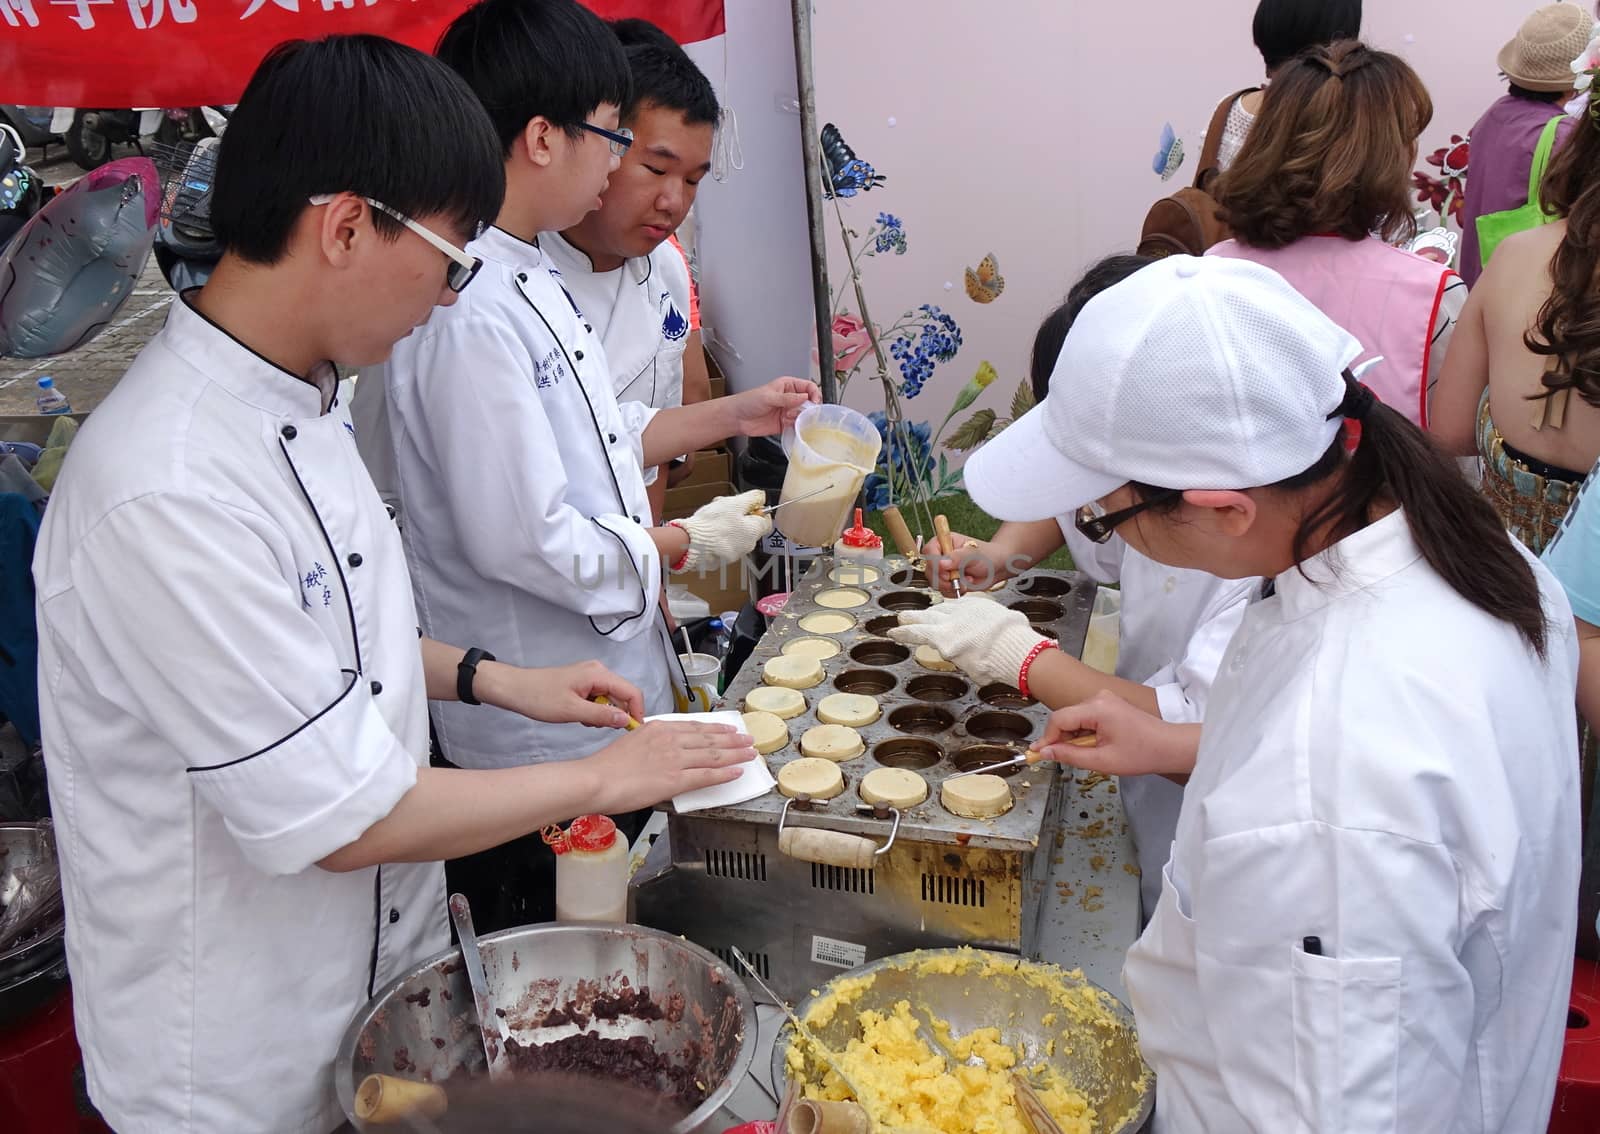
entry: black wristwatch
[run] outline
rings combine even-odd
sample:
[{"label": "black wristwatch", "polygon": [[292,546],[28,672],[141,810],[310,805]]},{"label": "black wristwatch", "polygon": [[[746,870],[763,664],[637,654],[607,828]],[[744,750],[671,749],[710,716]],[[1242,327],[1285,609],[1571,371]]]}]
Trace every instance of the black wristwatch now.
[{"label": "black wristwatch", "polygon": [[477,706],[481,704],[474,694],[473,687],[478,664],[483,661],[496,661],[495,656],[480,648],[475,647],[467,650],[458,665],[457,688],[458,699],[465,704]]}]

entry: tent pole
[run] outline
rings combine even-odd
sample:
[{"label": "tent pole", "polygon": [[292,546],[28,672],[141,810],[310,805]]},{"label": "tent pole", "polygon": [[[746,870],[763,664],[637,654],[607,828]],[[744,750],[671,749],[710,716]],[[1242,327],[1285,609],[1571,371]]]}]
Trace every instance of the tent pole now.
[{"label": "tent pole", "polygon": [[831,307],[824,222],[824,201],[821,176],[820,131],[816,113],[811,28],[811,0],[791,0],[794,34],[797,88],[801,122],[803,160],[806,173],[806,199],[811,251],[811,265],[820,384],[824,401],[830,403],[839,401],[832,346]]}]

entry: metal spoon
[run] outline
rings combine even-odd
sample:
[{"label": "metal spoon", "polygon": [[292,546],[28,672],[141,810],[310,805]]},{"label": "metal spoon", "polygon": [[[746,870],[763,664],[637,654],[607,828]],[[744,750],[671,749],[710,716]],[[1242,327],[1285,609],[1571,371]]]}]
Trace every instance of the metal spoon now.
[{"label": "metal spoon", "polygon": [[457,932],[464,962],[476,1009],[490,1078],[497,1081],[509,1078],[511,1069],[502,1057],[509,1030],[505,1022],[495,1011],[488,989],[486,976],[468,902],[464,895],[452,893],[448,902],[449,910]]},{"label": "metal spoon", "polygon": [[736,947],[730,946],[730,952],[766,996],[781,1009],[797,1032],[811,1047],[853,1094],[857,1102],[865,1105],[862,1094],[843,1071],[833,1054],[788,1005],[786,1001],[770,988],[752,965]]},{"label": "metal spoon", "polygon": [[[974,775],[990,773],[1023,764],[1031,765],[1043,761],[1047,757],[1029,747],[1027,751],[1012,759],[966,771],[947,777],[947,781]],[[1080,747],[1094,747],[1097,743],[1097,734],[1092,730],[1077,730],[1067,739],[1067,743]]]}]

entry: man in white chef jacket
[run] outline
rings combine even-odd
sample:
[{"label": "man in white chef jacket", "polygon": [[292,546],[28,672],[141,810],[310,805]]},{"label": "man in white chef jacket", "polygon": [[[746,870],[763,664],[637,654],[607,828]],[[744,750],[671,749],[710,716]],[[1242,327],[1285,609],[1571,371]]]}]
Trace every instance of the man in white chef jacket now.
[{"label": "man in white chef jacket", "polygon": [[[686,404],[685,367],[704,369],[703,347],[690,319],[690,277],[685,257],[669,237],[682,225],[711,166],[714,133],[720,110],[712,84],[685,52],[656,28],[639,19],[613,25],[625,45],[633,90],[620,118],[634,140],[609,182],[599,207],[563,233],[543,233],[539,242],[562,274],[563,281],[602,339],[618,402],[636,401],[659,410]],[[654,515],[660,514],[667,485],[663,469],[649,468],[645,476]]]},{"label": "man in white chef jacket", "polygon": [[[485,265],[474,288],[398,344],[389,363],[365,372],[356,400],[377,397],[382,406],[362,413],[363,447],[380,452],[374,470],[391,467],[423,630],[431,635],[478,640],[493,632],[507,661],[546,665],[593,659],[640,687],[647,713],[672,712],[679,663],[660,608],[662,570],[734,564],[771,528],[759,491],[715,501],[683,521],[652,527],[642,470],[728,435],[776,433],[819,393],[813,383],[791,378],[704,405],[657,411],[637,402],[617,403],[601,338],[539,243],[540,232],[568,227],[594,208],[630,139],[618,122],[631,83],[622,47],[604,23],[574,0],[484,0],[457,17],[436,51],[481,96],[503,144],[507,193],[498,220],[468,247]],[[580,759],[598,746],[590,731],[445,703],[434,706],[433,721],[442,759],[462,768],[503,768]],[[479,899],[481,928],[553,917],[553,858],[536,835],[449,867],[451,886]],[[629,834],[644,817],[618,817]]]},{"label": "man in white chef jacket", "polygon": [[[376,990],[448,943],[442,858],[478,850],[592,809],[630,809],[733,774],[752,750],[738,733],[682,724],[621,733],[622,711],[588,703],[598,693],[639,712],[639,691],[595,665],[529,672],[420,636],[398,535],[357,455],[334,364],[373,364],[430,312],[472,282],[476,264],[459,246],[500,207],[499,144],[471,92],[437,60],[383,38],[337,37],[276,48],[245,90],[221,150],[212,216],[225,253],[206,287],[178,298],[166,323],[80,432],[50,502],[35,557],[44,748],[61,863],[76,1024],[92,1099],[118,1134],[327,1134],[343,1121],[334,1093],[336,1051],[347,1022]],[[541,767],[472,773],[429,768],[426,700],[456,698],[598,727],[616,742],[561,776]],[[415,163],[418,146],[438,164]]]}]

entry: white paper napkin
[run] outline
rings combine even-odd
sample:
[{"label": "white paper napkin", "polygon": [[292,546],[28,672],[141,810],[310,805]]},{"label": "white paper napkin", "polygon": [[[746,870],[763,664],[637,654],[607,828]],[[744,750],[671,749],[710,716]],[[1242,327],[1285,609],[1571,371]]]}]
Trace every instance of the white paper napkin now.
[{"label": "white paper napkin", "polygon": [[[772,790],[776,783],[764,758],[759,756],[740,766],[741,776],[725,783],[683,793],[673,799],[676,810],[681,813],[737,804],[757,798]],[[725,724],[743,730],[742,714],[737,711],[725,710],[714,712],[678,714],[662,714],[646,718],[647,721],[692,721],[711,724]]]}]

